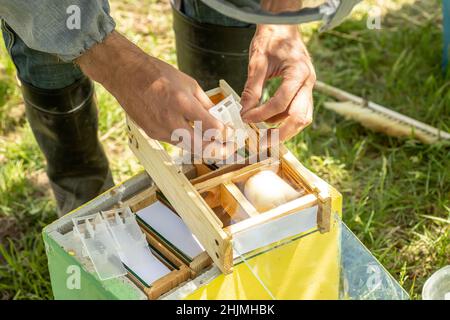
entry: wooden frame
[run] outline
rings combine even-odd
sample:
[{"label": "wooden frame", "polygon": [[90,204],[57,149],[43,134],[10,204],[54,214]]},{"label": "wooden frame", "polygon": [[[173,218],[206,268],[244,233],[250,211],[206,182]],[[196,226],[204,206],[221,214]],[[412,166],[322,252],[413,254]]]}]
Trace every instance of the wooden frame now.
[{"label": "wooden frame", "polygon": [[[301,194],[299,198],[295,199],[273,209],[263,212],[258,212],[254,206],[247,200],[239,188],[235,184],[264,169],[274,169],[279,166],[282,169],[281,163],[270,158],[269,159],[253,164],[238,170],[213,177],[208,180],[204,181],[201,176],[191,181],[198,192],[202,194],[209,192],[213,194],[218,193],[222,194],[209,196],[211,200],[205,199],[211,207],[215,207],[210,204],[218,201],[215,199],[223,197],[223,192],[226,190],[228,202],[234,202],[240,205],[248,215],[249,219],[225,227],[224,229],[233,234],[243,231],[259,224],[267,222],[284,216],[303,209],[312,207],[319,204],[318,198],[312,193]],[[303,183],[297,181],[297,187],[304,187]],[[198,183],[194,182],[201,181]]]},{"label": "wooden frame", "polygon": [[[327,232],[330,230],[331,214],[331,208],[332,194],[340,195],[337,191],[302,165],[298,159],[283,145],[279,145],[277,149],[272,148],[271,152],[277,154],[282,164],[286,169],[291,171],[292,175],[308,189],[312,194],[316,195],[319,202],[319,212],[317,224],[321,232]],[[225,96],[232,94],[239,102],[241,97],[223,80],[219,80],[219,86]],[[252,128],[257,131],[260,129],[266,129],[267,127],[264,123],[260,123],[252,126]]]},{"label": "wooden frame", "polygon": [[[239,164],[227,165],[216,170],[208,172],[208,167],[203,165],[196,165],[198,177],[189,180],[171,158],[159,142],[148,137],[132,120],[127,118],[130,147],[133,151],[156,184],[201,243],[220,270],[225,273],[231,273],[234,259],[231,241],[234,235],[254,227],[259,224],[269,223],[292,213],[318,205],[317,226],[321,232],[328,232],[330,228],[331,206],[331,195],[333,191],[329,185],[313,174],[298,161],[293,154],[282,145],[270,148],[269,153],[279,155],[279,160],[275,161],[270,158],[251,164]],[[257,214],[251,204],[243,198],[231,180],[238,178],[273,165],[279,165],[286,174],[306,191],[306,195],[263,214]],[[249,218],[231,226],[225,227],[201,194],[214,186],[222,185],[230,199],[239,203],[249,215]],[[240,98],[225,81],[221,80],[220,87],[207,92],[213,101],[218,101],[222,98],[231,94],[239,101]],[[256,135],[250,135],[250,139],[258,139],[259,130],[266,128],[262,124],[248,127],[254,131]],[[258,157],[258,150],[249,150]],[[258,146],[257,141],[252,140],[252,146]]]},{"label": "wooden frame", "polygon": [[[184,265],[188,266],[191,270],[193,276],[194,276],[213,263],[206,251],[203,252],[192,259],[189,259],[180,254],[176,249],[168,245],[165,240],[151,230],[140,219],[136,219],[139,225],[146,236],[148,243],[159,252],[168,260],[177,266]],[[165,203],[164,199],[160,199],[157,193],[159,191],[155,185],[142,191],[127,201],[126,205],[128,205],[133,213],[135,213],[144,208],[148,207],[158,200]]]},{"label": "wooden frame", "polygon": [[[212,261],[206,251],[203,252],[189,261],[183,257],[173,248],[166,243],[156,234],[149,230],[138,218],[138,223],[145,235],[148,242],[152,249],[152,251],[158,259],[172,269],[170,273],[163,277],[157,280],[148,287],[131,272],[128,272],[128,276],[137,286],[143,290],[149,299],[155,299],[177,287],[186,281],[194,278],[202,271],[211,265]],[[158,190],[155,185],[140,192],[123,203],[122,206],[129,206],[132,212],[135,213],[144,208],[149,206],[160,199],[157,194]]]},{"label": "wooden frame", "polygon": [[177,287],[181,284],[190,279],[192,274],[190,269],[186,265],[181,264],[175,268],[171,267],[172,271],[168,274],[157,280],[153,282],[151,286],[147,286],[142,283],[133,273],[129,272],[127,276],[147,295],[148,299],[153,300],[158,299],[162,295],[168,292]]},{"label": "wooden frame", "polygon": [[129,142],[131,148],[158,187],[169,200],[178,213],[205,248],[215,263],[225,272],[230,272],[232,265],[232,257],[231,236],[222,229],[222,223],[216,216],[180,169],[174,162],[159,142],[150,138],[128,117]]}]

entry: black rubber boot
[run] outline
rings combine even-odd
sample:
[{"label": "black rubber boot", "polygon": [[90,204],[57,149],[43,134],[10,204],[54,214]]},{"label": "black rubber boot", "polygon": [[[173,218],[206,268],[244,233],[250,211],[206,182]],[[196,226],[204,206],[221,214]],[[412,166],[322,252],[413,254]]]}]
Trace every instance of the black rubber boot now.
[{"label": "black rubber boot", "polygon": [[204,90],[208,90],[217,87],[219,79],[224,79],[240,94],[244,87],[247,76],[248,63],[249,59],[249,46],[255,32],[255,26],[243,27],[231,27],[199,22],[183,13],[182,2],[178,1],[176,3],[172,2],[173,20],[173,26],[175,33],[178,65],[179,69],[196,79]]},{"label": "black rubber boot", "polygon": [[93,83],[87,78],[83,78],[67,88],[50,90],[37,88],[22,82],[22,91],[26,107],[26,114],[35,137],[47,160],[47,173],[56,198],[60,215],[67,213],[78,207],[114,185],[106,156],[98,138],[98,120]]}]

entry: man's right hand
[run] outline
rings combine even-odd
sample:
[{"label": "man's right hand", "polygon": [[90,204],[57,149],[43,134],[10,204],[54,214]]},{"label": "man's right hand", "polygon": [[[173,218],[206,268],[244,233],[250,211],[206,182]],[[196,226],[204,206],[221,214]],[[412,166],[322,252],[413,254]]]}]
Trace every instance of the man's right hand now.
[{"label": "man's right hand", "polygon": [[222,133],[225,129],[223,124],[210,115],[208,109],[214,105],[195,80],[166,63],[148,55],[117,32],[113,32],[101,43],[96,45],[80,57],[76,61],[87,76],[103,85],[118,101],[132,119],[152,138],[171,143],[178,142],[170,140],[175,129],[184,129],[190,132],[191,141],[189,146],[193,146],[194,130],[190,124],[195,121],[201,121],[203,131],[210,129],[215,129]]}]

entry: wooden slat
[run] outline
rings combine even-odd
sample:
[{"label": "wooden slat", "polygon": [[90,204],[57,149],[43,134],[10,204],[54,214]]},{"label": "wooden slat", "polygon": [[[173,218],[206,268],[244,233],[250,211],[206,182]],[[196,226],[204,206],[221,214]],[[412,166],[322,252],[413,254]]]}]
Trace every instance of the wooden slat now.
[{"label": "wooden slat", "polygon": [[245,163],[238,163],[226,165],[215,170],[202,175],[190,180],[193,185],[197,184],[221,175],[241,169],[251,164],[253,164],[257,162],[257,156],[255,155],[249,157],[245,159]]},{"label": "wooden slat", "polygon": [[212,170],[207,166],[203,164],[194,164],[194,165],[196,169],[196,177],[193,179],[196,179],[198,177],[211,173]]},{"label": "wooden slat", "polygon": [[157,200],[157,198],[156,193],[157,189],[156,185],[146,189],[138,194],[127,200],[123,202],[122,206],[127,207],[125,206],[129,206],[132,212],[136,212],[146,207],[147,207]]},{"label": "wooden slat", "polygon": [[217,176],[206,181],[195,184],[196,191],[202,192],[212,188],[218,185],[226,183],[231,181],[235,181],[240,179],[244,179],[248,176],[252,175],[257,172],[274,166],[278,166],[279,162],[271,158],[266,159],[266,160],[249,165],[241,169],[218,176]]},{"label": "wooden slat", "polygon": [[188,280],[191,276],[191,271],[187,266],[182,266],[179,270],[175,270],[160,279],[156,280],[152,285],[152,286],[148,288],[144,288],[144,291],[149,299],[152,300],[159,298],[162,295],[177,287],[182,283]]},{"label": "wooden slat", "polygon": [[259,214],[255,207],[251,204],[234,183],[229,182],[224,184],[224,186],[229,193],[233,196],[235,202],[236,201],[240,205],[249,216],[250,217],[254,217],[258,215],[260,215]]},{"label": "wooden slat", "polygon": [[225,228],[232,234],[235,234],[239,232],[265,222],[285,216],[313,206],[319,203],[316,195],[310,194],[291,201],[285,204],[279,206],[275,208],[252,218],[230,226]]},{"label": "wooden slat", "polygon": [[280,145],[280,155],[283,163],[292,169],[290,174],[296,176],[302,180],[304,186],[306,186],[316,196],[320,203],[320,207],[318,215],[318,225],[321,232],[328,232],[330,229],[330,224],[332,212],[331,211],[331,193],[330,186],[324,181],[315,175],[300,163],[296,157],[284,146]]},{"label": "wooden slat", "polygon": [[249,215],[245,211],[242,206],[242,204],[238,202],[223,184],[218,187],[220,187],[220,200],[221,206],[225,211],[230,218],[228,224],[236,222],[245,220],[249,218]]},{"label": "wooden slat", "polygon": [[233,164],[231,165],[227,165],[216,170],[210,172],[198,177],[191,180],[191,183],[194,185],[208,180],[221,175],[227,173],[234,171],[236,171],[246,166],[246,164]]},{"label": "wooden slat", "polygon": [[168,199],[176,211],[204,247],[215,263],[224,273],[231,273],[233,262],[231,242],[231,237],[222,228],[223,225],[179,168],[175,164],[159,142],[148,137],[132,120],[128,118],[128,122],[130,147],[146,170],[150,175],[158,187]]},{"label": "wooden slat", "polygon": [[200,272],[212,264],[212,260],[205,250],[204,251],[193,259],[189,266],[194,273],[193,275],[194,277]]}]

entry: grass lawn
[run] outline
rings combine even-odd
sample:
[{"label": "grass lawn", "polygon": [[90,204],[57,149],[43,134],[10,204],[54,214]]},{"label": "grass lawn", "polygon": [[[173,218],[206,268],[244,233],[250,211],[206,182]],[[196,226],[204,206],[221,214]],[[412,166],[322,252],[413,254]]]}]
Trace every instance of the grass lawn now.
[{"label": "grass lawn", "polygon": [[[325,109],[322,104],[327,98],[317,93],[314,124],[287,144],[303,163],[338,188],[344,195],[344,220],[380,261],[414,298],[419,298],[424,281],[436,270],[450,263],[450,144],[442,143],[427,146],[408,139],[396,139],[372,132]],[[304,27],[305,38],[314,60],[319,79],[348,91],[367,98],[446,131],[450,131],[450,76],[444,77],[440,69],[442,46],[442,27],[440,1],[385,0],[383,6],[382,30],[369,30],[366,26],[367,17],[364,12],[376,1],[367,1],[338,29],[319,35],[315,24]],[[16,86],[15,69],[2,45],[0,51],[0,299],[52,299],[41,229],[56,218],[55,206],[45,173],[45,163],[26,121],[19,91]],[[168,0],[111,0],[112,8],[119,30],[151,54],[173,64],[176,60]],[[121,181],[142,169],[126,146],[123,112],[115,100],[100,86],[97,91],[100,113],[100,135],[108,154],[116,181]]]}]

